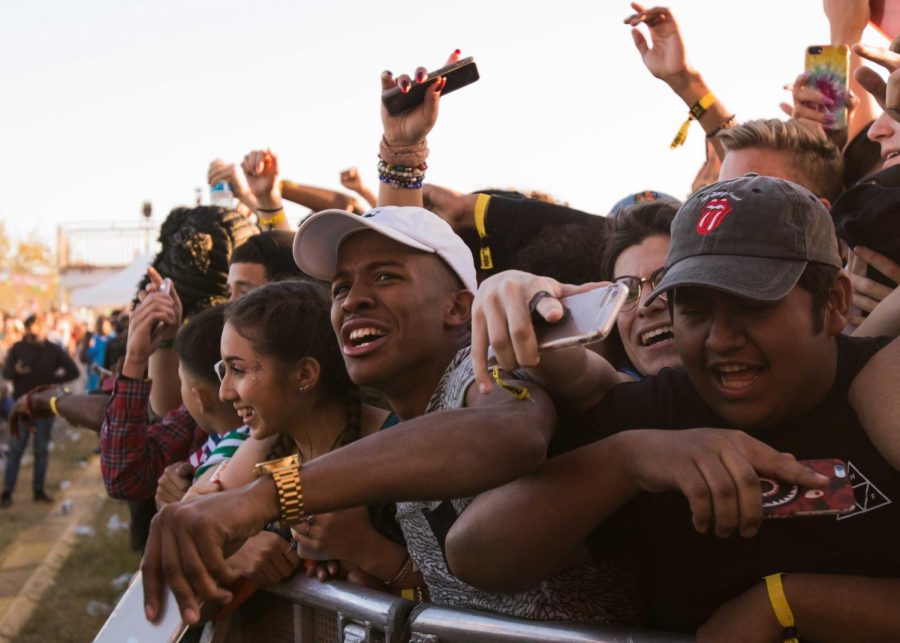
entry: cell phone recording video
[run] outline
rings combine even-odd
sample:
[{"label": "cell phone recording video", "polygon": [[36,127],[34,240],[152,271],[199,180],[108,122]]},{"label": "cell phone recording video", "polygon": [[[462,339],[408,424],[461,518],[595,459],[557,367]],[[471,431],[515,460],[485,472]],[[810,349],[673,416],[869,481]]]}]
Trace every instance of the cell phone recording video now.
[{"label": "cell phone recording video", "polygon": [[609,335],[628,294],[628,288],[623,284],[618,283],[603,287],[561,299],[561,302],[568,312],[560,323],[550,326],[536,328],[539,351],[555,350],[583,344],[589,344],[601,341]]},{"label": "cell phone recording video", "polygon": [[802,516],[838,515],[852,512],[855,508],[855,499],[847,465],[839,459],[801,460],[804,465],[829,478],[829,485],[823,489],[804,488],[797,485],[787,484],[771,479],[761,478],[763,501],[763,513],[765,518],[786,518]]},{"label": "cell phone recording video", "polygon": [[480,77],[477,67],[472,57],[468,57],[429,73],[426,79],[420,83],[413,83],[408,92],[403,93],[399,87],[392,88],[383,94],[382,101],[389,114],[396,115],[408,110],[420,104],[424,101],[426,89],[433,85],[438,77],[446,78],[446,85],[440,94],[445,95],[477,81]]}]

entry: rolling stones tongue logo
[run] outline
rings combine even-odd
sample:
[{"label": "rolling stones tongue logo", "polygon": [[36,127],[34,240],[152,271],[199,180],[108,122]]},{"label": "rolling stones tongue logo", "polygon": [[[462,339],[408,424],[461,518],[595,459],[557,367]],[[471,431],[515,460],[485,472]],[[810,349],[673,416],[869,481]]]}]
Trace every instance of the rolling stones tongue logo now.
[{"label": "rolling stones tongue logo", "polygon": [[696,232],[700,235],[706,235],[712,232],[719,227],[732,208],[730,202],[725,198],[714,198],[707,202],[701,211],[700,217],[696,225]]}]

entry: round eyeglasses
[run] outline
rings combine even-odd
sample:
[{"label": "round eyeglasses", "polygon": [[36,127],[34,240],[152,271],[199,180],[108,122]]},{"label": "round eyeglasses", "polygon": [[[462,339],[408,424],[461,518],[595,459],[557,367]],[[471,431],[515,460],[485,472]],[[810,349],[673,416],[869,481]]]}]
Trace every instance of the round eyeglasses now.
[{"label": "round eyeglasses", "polygon": [[[621,311],[624,312],[633,309],[641,299],[643,286],[646,283],[650,285],[651,289],[655,289],[661,280],[664,273],[664,266],[656,270],[648,277],[642,277],[626,275],[614,279],[614,283],[622,283],[626,285],[628,289],[628,293]],[[667,300],[666,293],[661,293],[658,297],[663,301]]]}]

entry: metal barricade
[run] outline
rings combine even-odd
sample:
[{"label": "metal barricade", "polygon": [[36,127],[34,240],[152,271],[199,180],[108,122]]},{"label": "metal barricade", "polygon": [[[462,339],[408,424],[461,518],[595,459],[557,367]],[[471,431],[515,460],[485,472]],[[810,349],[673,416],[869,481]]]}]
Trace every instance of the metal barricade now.
[{"label": "metal barricade", "polygon": [[[534,643],[687,643],[694,640],[690,636],[633,628],[589,625],[580,623],[531,621],[471,610],[436,606],[428,604],[416,606],[405,599],[341,581],[320,582],[315,579],[298,575],[278,585],[267,586],[260,599],[270,602],[270,608],[280,603],[279,611],[286,612],[288,603],[293,605],[293,643],[459,643],[508,643],[514,641],[526,641]],[[267,623],[267,640],[279,643],[288,643],[288,636],[274,636],[271,631],[273,624],[271,616],[259,615],[259,621]]]},{"label": "metal barricade", "polygon": [[693,637],[633,628],[589,625],[580,623],[531,621],[471,610],[423,605],[412,612],[410,623],[410,643],[505,643],[525,641],[536,643],[687,643],[693,641]]},{"label": "metal barricade", "polygon": [[266,587],[266,591],[293,603],[294,643],[402,643],[407,640],[405,633],[409,615],[415,604],[402,598],[342,581],[323,582],[299,574],[277,585]]}]

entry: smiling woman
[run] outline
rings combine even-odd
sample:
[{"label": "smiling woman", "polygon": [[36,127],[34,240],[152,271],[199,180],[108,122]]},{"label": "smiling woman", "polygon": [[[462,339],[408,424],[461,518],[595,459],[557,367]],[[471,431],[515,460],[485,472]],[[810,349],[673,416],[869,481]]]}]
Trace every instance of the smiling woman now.
[{"label": "smiling woman", "polygon": [[[362,402],[358,389],[349,378],[329,317],[330,301],[324,285],[307,281],[288,280],[265,285],[244,296],[228,308],[221,344],[221,360],[216,366],[222,400],[231,402],[253,437],[240,447],[225,470],[216,475],[212,490],[230,489],[251,482],[255,463],[296,453],[304,463],[394,424],[397,418],[386,411]],[[411,568],[400,578],[396,577],[407,556],[405,542],[394,520],[394,505],[381,505],[318,516],[294,529],[293,536],[304,558],[341,560],[351,580],[378,587],[416,587],[420,582],[420,574]],[[356,332],[358,345],[376,340],[380,328],[359,328]]]}]

